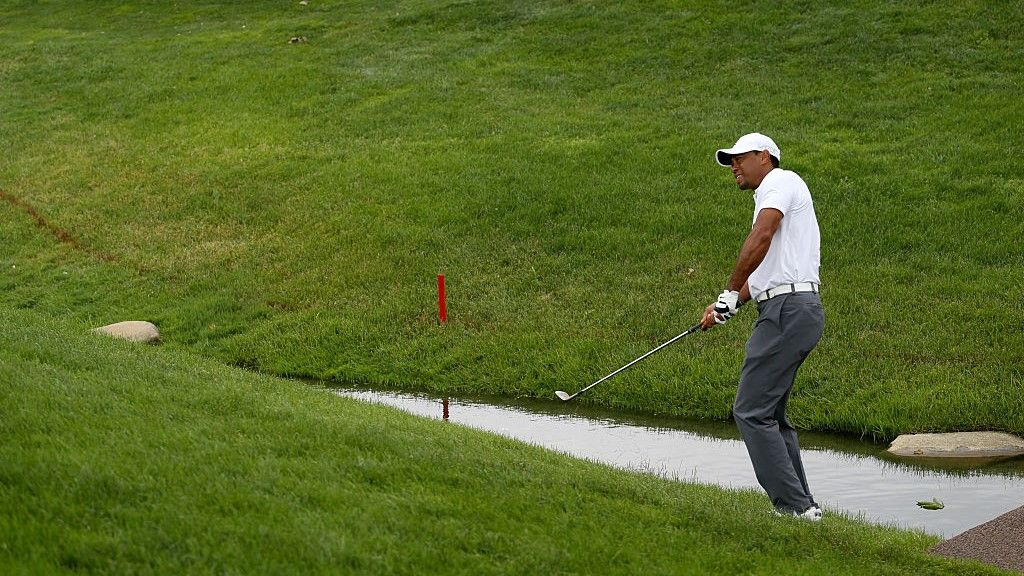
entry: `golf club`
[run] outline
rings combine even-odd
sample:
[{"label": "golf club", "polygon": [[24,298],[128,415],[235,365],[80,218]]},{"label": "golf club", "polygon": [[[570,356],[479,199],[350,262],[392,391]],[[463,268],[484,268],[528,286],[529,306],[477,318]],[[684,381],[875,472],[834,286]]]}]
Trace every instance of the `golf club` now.
[{"label": "golf club", "polygon": [[673,343],[689,334],[698,330],[701,328],[701,323],[699,322],[682,333],[663,343],[655,348],[609,374],[572,395],[560,390],[555,392],[556,397],[563,401],[568,401],[616,375]]}]

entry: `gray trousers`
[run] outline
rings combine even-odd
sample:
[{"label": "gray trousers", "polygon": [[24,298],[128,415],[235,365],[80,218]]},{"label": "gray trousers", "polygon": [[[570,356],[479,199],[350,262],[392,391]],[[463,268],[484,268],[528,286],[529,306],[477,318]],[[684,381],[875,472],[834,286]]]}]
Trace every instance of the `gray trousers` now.
[{"label": "gray trousers", "polygon": [[784,512],[793,511],[802,512],[815,503],[808,487],[800,455],[797,434],[786,415],[786,407],[798,368],[821,338],[824,325],[824,314],[819,295],[814,293],[793,293],[776,297],[758,304],[758,318],[746,346],[746,353],[733,410],[733,415],[747,448],[757,479],[777,509]]}]

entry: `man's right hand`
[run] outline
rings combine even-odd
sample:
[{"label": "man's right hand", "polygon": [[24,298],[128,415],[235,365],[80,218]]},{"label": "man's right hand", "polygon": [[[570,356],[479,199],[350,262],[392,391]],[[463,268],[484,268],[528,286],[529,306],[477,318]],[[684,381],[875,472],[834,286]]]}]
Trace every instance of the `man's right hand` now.
[{"label": "man's right hand", "polygon": [[712,303],[706,307],[704,314],[701,321],[701,326],[702,330],[708,330],[714,327],[717,323],[718,314],[714,311],[716,303]]}]

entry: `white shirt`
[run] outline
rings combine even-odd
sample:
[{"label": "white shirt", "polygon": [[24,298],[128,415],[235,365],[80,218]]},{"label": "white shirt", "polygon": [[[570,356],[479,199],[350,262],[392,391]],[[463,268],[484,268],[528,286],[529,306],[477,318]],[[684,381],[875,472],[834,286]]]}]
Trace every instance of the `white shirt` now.
[{"label": "white shirt", "polygon": [[761,292],[783,284],[799,282],[810,282],[819,283],[820,251],[820,234],[811,196],[806,183],[794,172],[775,168],[768,173],[754,192],[754,220],[762,209],[773,208],[782,212],[783,217],[764,259],[748,278],[751,298],[756,298]]}]

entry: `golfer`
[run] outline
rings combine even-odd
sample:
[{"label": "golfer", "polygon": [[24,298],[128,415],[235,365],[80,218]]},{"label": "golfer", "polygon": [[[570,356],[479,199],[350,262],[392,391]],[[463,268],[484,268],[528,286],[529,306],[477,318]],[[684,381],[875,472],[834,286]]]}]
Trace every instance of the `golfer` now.
[{"label": "golfer", "polygon": [[732,148],[717,150],[716,159],[719,165],[730,167],[739,189],[754,191],[754,224],[742,247],[727,285],[716,302],[706,307],[701,325],[706,330],[730,320],[742,303],[754,300],[759,312],[747,345],[732,414],[745,443],[758,481],[767,493],[778,513],[818,521],[822,514],[809,489],[801,459],[797,435],[786,414],[786,407],[798,368],[817,344],[823,332],[824,314],[819,295],[820,235],[811,195],[805,183],[796,173],[779,168],[780,149],[770,137],[752,132],[741,137]]}]

